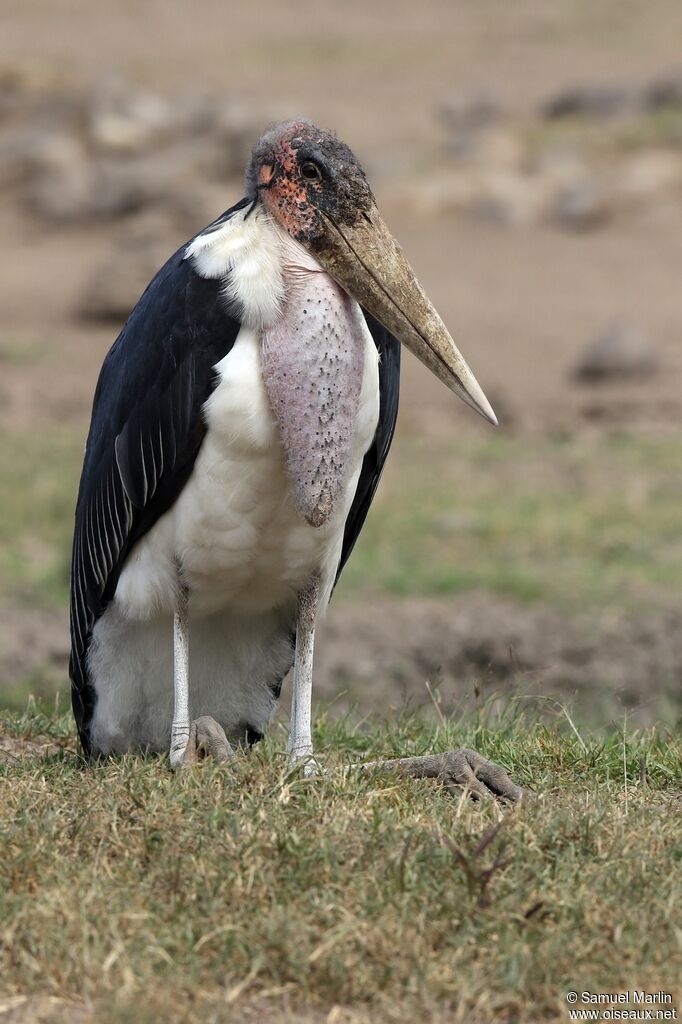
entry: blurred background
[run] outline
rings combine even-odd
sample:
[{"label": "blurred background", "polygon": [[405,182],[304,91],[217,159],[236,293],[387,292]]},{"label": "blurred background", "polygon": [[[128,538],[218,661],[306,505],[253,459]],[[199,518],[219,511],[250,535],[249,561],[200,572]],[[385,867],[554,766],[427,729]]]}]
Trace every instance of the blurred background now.
[{"label": "blurred background", "polygon": [[502,428],[491,430],[406,354],[398,435],[364,534],[340,585],[318,644],[317,695],[365,714],[436,701],[443,712],[497,694],[537,695],[569,702],[583,721],[679,722],[682,685],[682,87],[682,5],[676,0],[422,0],[419,4],[381,0],[305,0],[297,4],[107,0],[3,0],[0,21],[0,703],[21,707],[28,696],[67,695],[68,562],[73,509],[92,395],[101,361],[144,286],[170,253],[241,196],[243,167],[250,147],[270,121],[304,114],[337,131],[365,163],[382,211],[498,412]]}]

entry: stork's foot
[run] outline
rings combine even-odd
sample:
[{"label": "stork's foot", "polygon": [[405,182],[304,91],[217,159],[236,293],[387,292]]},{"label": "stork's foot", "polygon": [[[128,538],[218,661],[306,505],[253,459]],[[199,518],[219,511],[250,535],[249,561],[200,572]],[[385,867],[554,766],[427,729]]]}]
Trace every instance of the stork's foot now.
[{"label": "stork's foot", "polygon": [[209,716],[203,716],[191,722],[189,738],[185,749],[179,762],[178,767],[190,766],[205,758],[211,758],[221,764],[228,764],[236,761],[237,757],[234,750],[230,744],[222,727],[216,720]]},{"label": "stork's foot", "polygon": [[322,772],[321,766],[313,756],[312,747],[294,749],[289,751],[288,760],[288,766],[290,770],[294,770],[300,767],[303,778],[312,778],[320,776]]},{"label": "stork's foot", "polygon": [[511,802],[519,802],[523,796],[523,789],[514,783],[501,767],[486,759],[473,750],[463,748],[441,754],[413,757],[384,761],[370,762],[361,766],[363,771],[384,772],[394,771],[413,778],[431,778],[451,789],[466,790],[476,800],[489,798],[493,796]]}]

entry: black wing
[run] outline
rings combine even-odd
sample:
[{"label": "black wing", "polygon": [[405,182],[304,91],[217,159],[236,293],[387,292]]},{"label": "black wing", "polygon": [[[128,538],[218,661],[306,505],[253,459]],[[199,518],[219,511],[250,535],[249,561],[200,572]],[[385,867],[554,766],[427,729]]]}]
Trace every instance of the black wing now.
[{"label": "black wing", "polygon": [[[182,246],[159,271],[145,291],[104,361],[97,384],[76,509],[71,576],[71,648],[70,669],[73,709],[83,747],[88,751],[88,727],[96,696],[88,677],[87,656],[93,627],[113,597],[124,562],[132,547],[174,503],[189,477],[206,430],[201,409],[215,385],[214,365],[233,347],[241,324],[230,312],[221,294],[221,281],[203,279],[194,272]],[[243,201],[214,222],[216,227],[247,202]]]},{"label": "black wing", "polygon": [[377,430],[372,444],[365,455],[355,496],[345,526],[342,552],[336,578],[337,582],[361,531],[374,496],[393,437],[398,413],[400,366],[400,343],[375,319],[368,312],[363,310],[366,321],[379,353],[380,412]]}]

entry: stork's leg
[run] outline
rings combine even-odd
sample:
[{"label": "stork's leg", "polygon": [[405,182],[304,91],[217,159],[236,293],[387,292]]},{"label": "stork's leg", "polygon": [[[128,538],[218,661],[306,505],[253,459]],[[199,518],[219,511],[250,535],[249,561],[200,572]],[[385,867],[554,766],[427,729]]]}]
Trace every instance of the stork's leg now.
[{"label": "stork's leg", "polygon": [[512,802],[520,802],[524,793],[523,789],[514,783],[501,767],[489,761],[473,750],[463,748],[437,755],[431,755],[370,762],[356,767],[363,772],[377,773],[394,772],[408,777],[434,779],[449,788],[468,792],[475,800],[494,796]]},{"label": "stork's leg", "polygon": [[189,694],[189,594],[186,586],[180,583],[174,618],[174,715],[171,730],[170,763],[173,769],[193,763],[207,755],[222,763],[234,760],[236,756],[224,733],[223,727],[210,716],[203,716],[190,723]]},{"label": "stork's leg", "polygon": [[178,592],[174,618],[174,641],[173,645],[174,661],[174,713],[171,731],[170,760],[172,769],[182,764],[190,735],[189,698],[189,631],[188,600],[189,596],[187,587],[181,583],[178,588]]},{"label": "stork's leg", "polygon": [[314,575],[299,594],[298,607],[291,716],[288,749],[291,766],[302,759],[311,758],[313,751],[311,727],[312,703],[312,676],[315,623],[319,600],[320,582],[319,575]]}]

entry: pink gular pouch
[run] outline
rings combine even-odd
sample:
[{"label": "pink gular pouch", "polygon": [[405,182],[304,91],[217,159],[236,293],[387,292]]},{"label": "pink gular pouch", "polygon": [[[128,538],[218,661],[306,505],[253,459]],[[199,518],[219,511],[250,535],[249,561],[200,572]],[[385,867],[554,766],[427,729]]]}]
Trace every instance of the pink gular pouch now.
[{"label": "pink gular pouch", "polygon": [[280,318],[263,332],[261,356],[264,382],[286,455],[288,471],[293,485],[297,512],[314,527],[320,527],[333,516],[338,498],[346,481],[360,392],[367,330],[363,315],[357,303],[306,253],[290,253],[284,270],[285,294]]}]

